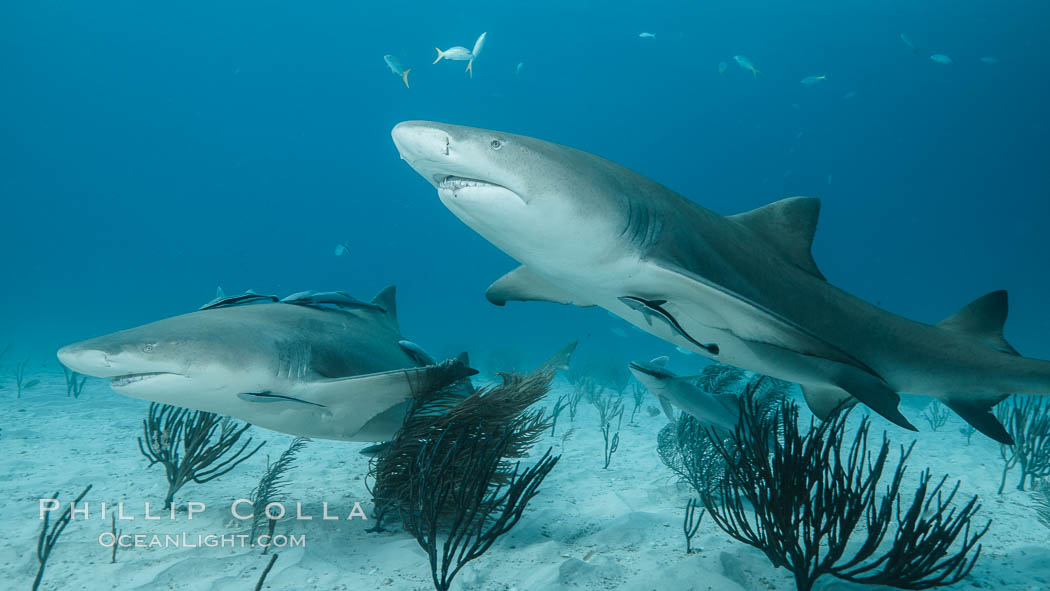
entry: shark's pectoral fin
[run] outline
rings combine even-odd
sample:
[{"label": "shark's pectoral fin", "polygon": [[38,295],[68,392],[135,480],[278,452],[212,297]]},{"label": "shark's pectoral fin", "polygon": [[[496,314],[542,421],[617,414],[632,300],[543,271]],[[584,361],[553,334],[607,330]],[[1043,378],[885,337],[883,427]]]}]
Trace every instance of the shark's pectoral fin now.
[{"label": "shark's pectoral fin", "polygon": [[828,420],[837,409],[851,406],[856,403],[857,399],[847,392],[837,387],[820,385],[801,385],[802,391],[809,408],[820,420]]},{"label": "shark's pectoral fin", "polygon": [[1003,335],[1003,328],[1008,314],[1008,298],[1006,290],[999,290],[985,295],[972,302],[955,314],[947,318],[936,325],[940,328],[966,334],[980,339],[996,350],[1013,355],[1020,355],[1006,340]]},{"label": "shark's pectoral fin", "polygon": [[304,384],[294,394],[296,398],[333,409],[344,409],[365,420],[407,401],[415,394],[446,386],[478,372],[455,360],[450,360],[438,365],[402,369],[342,378],[315,381]]},{"label": "shark's pectoral fin", "polygon": [[556,370],[568,370],[574,352],[579,342],[573,341],[566,345],[552,356],[539,367],[541,368],[550,367]]},{"label": "shark's pectoral fin", "polygon": [[855,367],[881,380],[880,376],[866,364],[844,350],[795,322],[768,308],[736,292],[685,269],[654,260],[653,265],[665,274],[660,283],[661,294],[666,294],[669,303],[683,314],[678,317],[687,330],[690,322],[695,321],[712,328],[728,331],[740,339],[789,350],[800,354],[828,360]]},{"label": "shark's pectoral fin", "polygon": [[659,401],[662,409],[665,415],[671,423],[676,421],[675,417],[673,407],[670,402],[667,398],[662,396],[658,396]]},{"label": "shark's pectoral fin", "polygon": [[580,300],[554,284],[536,274],[525,266],[521,266],[496,280],[486,291],[485,296],[493,304],[503,306],[509,301],[545,301],[563,304],[570,304],[582,307],[593,306],[590,302]]},{"label": "shark's pectoral fin", "polygon": [[980,432],[1000,443],[1010,445],[1014,444],[1014,440],[997,418],[991,411],[993,407],[1007,397],[1007,394],[986,396],[967,394],[947,394],[936,397],[967,422]]},{"label": "shark's pectoral fin", "polygon": [[812,256],[811,250],[820,210],[820,200],[812,197],[794,197],[775,202],[751,211],[728,217],[732,220],[750,229],[761,239],[772,245],[781,256],[800,268],[821,279],[826,279],[818,268]]}]

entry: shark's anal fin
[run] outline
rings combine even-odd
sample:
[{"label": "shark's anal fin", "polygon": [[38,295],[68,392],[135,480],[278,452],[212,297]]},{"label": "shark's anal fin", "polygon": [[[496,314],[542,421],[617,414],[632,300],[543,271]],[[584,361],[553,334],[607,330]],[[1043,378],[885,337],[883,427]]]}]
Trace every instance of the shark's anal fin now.
[{"label": "shark's anal fin", "polygon": [[802,392],[809,408],[819,419],[826,420],[831,417],[836,409],[849,407],[856,403],[857,399],[845,391],[837,387],[820,385],[802,385]]},{"label": "shark's anal fin", "polygon": [[991,411],[994,406],[1006,398],[1008,394],[985,396],[977,396],[970,394],[949,394],[936,396],[938,399],[981,433],[1002,444],[1013,445],[1015,441]]},{"label": "shark's anal fin", "polygon": [[728,217],[732,220],[748,228],[772,246],[787,260],[800,268],[821,279],[825,279],[813,259],[811,250],[820,210],[820,200],[812,197],[793,197],[772,203],[757,209]]},{"label": "shark's anal fin", "polygon": [[576,299],[566,291],[536,274],[525,266],[521,266],[496,280],[486,291],[485,296],[493,304],[503,306],[509,301],[545,301],[563,304],[570,304],[582,307],[592,306],[592,303]]},{"label": "shark's anal fin", "polygon": [[940,322],[936,326],[943,329],[970,335],[983,341],[996,350],[1013,355],[1020,355],[1005,339],[1003,335],[1003,328],[1008,314],[1008,298],[1006,290],[999,290],[985,295],[975,300],[955,314]]},{"label": "shark's anal fin", "polygon": [[651,318],[655,317],[659,318],[669,325],[673,331],[695,345],[705,350],[713,356],[719,355],[720,350],[717,343],[705,344],[701,343],[688,334],[677,320],[662,307],[666,300],[649,300],[633,296],[623,296],[618,298],[622,303],[635,310],[643,313],[647,322],[651,324]]}]

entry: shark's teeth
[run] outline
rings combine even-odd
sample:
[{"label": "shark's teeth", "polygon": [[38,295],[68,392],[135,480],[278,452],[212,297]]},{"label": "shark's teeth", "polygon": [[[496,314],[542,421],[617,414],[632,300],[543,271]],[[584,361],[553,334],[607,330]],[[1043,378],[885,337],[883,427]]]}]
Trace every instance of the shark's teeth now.
[{"label": "shark's teeth", "polygon": [[446,189],[454,191],[468,187],[487,187],[499,186],[492,183],[475,179],[453,176],[448,176],[440,183],[439,188]]},{"label": "shark's teeth", "polygon": [[151,373],[133,374],[115,377],[111,378],[111,387],[122,387],[137,382],[155,377],[159,375],[167,375],[167,372],[153,372]]}]

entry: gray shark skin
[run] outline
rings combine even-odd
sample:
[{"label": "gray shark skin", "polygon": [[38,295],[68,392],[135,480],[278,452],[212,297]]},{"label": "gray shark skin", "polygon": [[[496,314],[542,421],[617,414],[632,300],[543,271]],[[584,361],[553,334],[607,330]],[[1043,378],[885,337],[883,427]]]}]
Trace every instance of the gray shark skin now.
[{"label": "gray shark skin", "polygon": [[485,296],[498,306],[510,301],[547,301],[584,306],[596,305],[673,344],[719,361],[800,384],[811,409],[823,419],[839,406],[858,400],[896,424],[916,430],[898,409],[901,392],[935,396],[989,437],[1009,443],[1010,437],[989,410],[1009,393],[1050,394],[1050,362],[1023,358],[1001,336],[1007,308],[1006,292],[989,293],[937,325],[919,323],[878,308],[830,284],[817,268],[810,251],[819,211],[819,199],[796,197],[731,217],[714,213],[637,173],[589,153],[537,139],[495,131],[432,122],[410,121],[397,124],[391,135],[403,159],[437,190],[440,201],[459,219],[523,265],[491,284]]},{"label": "gray shark skin", "polygon": [[[399,427],[412,392],[435,385],[441,386],[477,373],[458,360],[435,365],[418,347],[402,338],[397,322],[393,287],[388,287],[367,304],[340,293],[289,296],[283,304],[270,297],[251,294],[214,301],[201,310],[69,345],[58,351],[58,359],[70,369],[93,377],[110,378],[112,389],[121,395],[231,416],[271,430],[307,437],[353,441],[382,441],[391,438]],[[337,307],[324,307],[334,301]]]},{"label": "gray shark skin", "polygon": [[661,404],[665,414],[670,421],[676,420],[669,405],[674,405],[695,418],[703,426],[719,430],[725,434],[733,434],[739,420],[739,398],[731,394],[713,394],[700,389],[695,383],[698,376],[678,376],[665,367],[667,358],[662,357],[646,362],[635,361],[629,364],[630,371]]}]

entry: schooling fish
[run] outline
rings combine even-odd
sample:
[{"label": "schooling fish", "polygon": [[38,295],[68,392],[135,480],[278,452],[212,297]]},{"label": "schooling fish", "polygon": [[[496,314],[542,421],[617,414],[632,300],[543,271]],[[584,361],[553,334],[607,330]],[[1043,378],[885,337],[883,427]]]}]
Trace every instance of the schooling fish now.
[{"label": "schooling fish", "polygon": [[953,60],[949,56],[942,54],[934,54],[930,56],[931,60],[937,63],[944,64],[952,64]]},{"label": "schooling fish", "polygon": [[1000,442],[1012,443],[1011,437],[990,410],[1010,393],[1050,395],[1050,362],[1021,357],[1002,336],[1007,313],[1006,291],[991,292],[935,325],[900,317],[832,285],[820,271],[810,251],[821,203],[817,198],[793,197],[733,216],[720,215],[629,169],[580,150],[510,133],[423,121],[398,123],[391,135],[403,159],[435,189],[439,199],[453,214],[522,265],[491,284],[485,298],[499,306],[511,301],[543,301],[599,307],[672,344],[728,364],[801,384],[808,405],[822,419],[844,403],[862,402],[895,424],[916,430],[899,409],[900,392],[937,397],[978,430]]},{"label": "schooling fish", "polygon": [[655,38],[656,36],[655,34],[647,32],[643,32],[639,34],[640,39],[641,38]]},{"label": "schooling fish", "polygon": [[477,39],[471,52],[471,56],[466,70],[472,78],[472,64],[480,55],[482,51],[486,37],[487,32],[483,32]]},{"label": "schooling fish", "polygon": [[410,68],[404,68],[396,56],[395,56],[389,54],[384,56],[384,60],[393,73],[401,77],[407,89],[410,88],[408,80],[408,75],[411,70]]},{"label": "schooling fish", "polygon": [[804,85],[815,85],[825,81],[827,76],[822,74],[823,75],[818,75],[808,76],[804,78],[799,82]]},{"label": "schooling fish", "polygon": [[737,55],[733,58],[741,67],[747,70],[751,71],[756,78],[759,73],[761,73],[755,66],[747,57],[741,55]]}]

